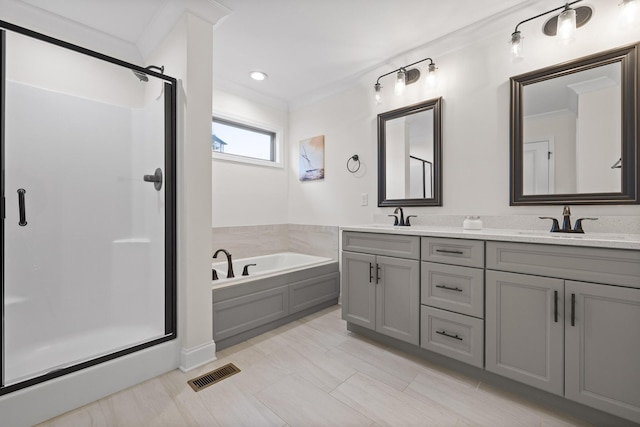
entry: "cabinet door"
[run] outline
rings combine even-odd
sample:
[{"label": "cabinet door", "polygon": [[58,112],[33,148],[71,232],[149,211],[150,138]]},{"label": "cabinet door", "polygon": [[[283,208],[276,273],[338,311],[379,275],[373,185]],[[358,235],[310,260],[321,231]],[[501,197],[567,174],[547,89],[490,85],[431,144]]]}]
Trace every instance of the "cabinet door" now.
[{"label": "cabinet door", "polygon": [[342,318],[347,321],[371,329],[375,329],[375,316],[376,280],[375,276],[376,272],[375,255],[355,253],[343,251],[342,256]]},{"label": "cabinet door", "polygon": [[[567,398],[617,415],[640,423],[640,289],[636,289],[569,281],[565,282],[565,308],[567,315],[565,321],[566,346],[565,393]],[[572,305],[572,295],[575,301]]]},{"label": "cabinet door", "polygon": [[379,256],[376,258],[377,263],[379,280],[376,286],[377,315],[376,320],[376,331],[392,337],[415,345],[419,345],[419,310],[420,306],[419,293],[419,261]]},{"label": "cabinet door", "polygon": [[564,378],[563,369],[564,356],[563,347],[563,331],[564,325],[562,313],[563,280],[486,270],[486,366],[487,370],[558,395],[562,395]]}]

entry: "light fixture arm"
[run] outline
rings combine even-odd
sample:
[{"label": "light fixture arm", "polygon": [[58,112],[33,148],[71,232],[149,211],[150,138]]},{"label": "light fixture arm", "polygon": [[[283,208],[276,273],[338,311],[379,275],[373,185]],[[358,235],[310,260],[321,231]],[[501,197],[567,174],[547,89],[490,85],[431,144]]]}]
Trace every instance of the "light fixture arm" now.
[{"label": "light fixture arm", "polygon": [[[419,63],[429,60],[430,62],[429,66],[430,65],[434,65],[434,61],[430,58],[426,58],[410,64],[409,64],[394,70],[382,75],[377,79],[376,84],[377,85],[379,84],[379,80],[383,77],[390,75],[399,71],[404,70],[406,71],[407,69],[408,68]],[[577,0],[580,1],[582,0]]]},{"label": "light fixture arm", "polygon": [[518,32],[518,27],[522,24],[538,18],[548,14],[554,12],[565,9],[566,10],[570,6],[579,2],[584,1],[582,0],[574,0],[576,1],[569,2],[562,6],[553,9],[522,21],[517,24],[514,31],[514,34]]}]

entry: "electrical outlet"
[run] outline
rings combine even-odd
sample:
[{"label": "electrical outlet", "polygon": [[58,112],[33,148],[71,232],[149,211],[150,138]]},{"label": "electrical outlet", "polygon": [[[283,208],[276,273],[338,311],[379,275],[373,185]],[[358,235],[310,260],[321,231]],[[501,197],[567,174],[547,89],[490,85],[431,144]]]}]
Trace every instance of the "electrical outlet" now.
[{"label": "electrical outlet", "polygon": [[368,204],[368,193],[362,193],[361,196],[361,206],[367,206]]}]

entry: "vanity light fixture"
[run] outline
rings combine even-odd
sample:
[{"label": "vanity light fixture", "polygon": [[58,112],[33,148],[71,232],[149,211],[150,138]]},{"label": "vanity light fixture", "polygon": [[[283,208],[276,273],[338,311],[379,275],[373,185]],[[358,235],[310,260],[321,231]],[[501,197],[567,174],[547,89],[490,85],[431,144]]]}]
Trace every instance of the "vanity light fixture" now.
[{"label": "vanity light fixture", "polygon": [[[510,44],[512,59],[522,59],[523,55],[522,43],[523,37],[518,28],[522,24],[557,11],[561,12],[547,20],[543,27],[543,33],[548,36],[557,36],[561,44],[567,44],[574,39],[576,29],[581,27],[589,21],[593,14],[592,8],[588,6],[570,7],[583,0],[575,0],[564,5],[553,9],[522,21],[517,24],[514,31],[511,35]],[[637,0],[628,0],[631,1],[639,1]]]},{"label": "vanity light fixture", "polygon": [[249,74],[252,79],[258,81],[262,81],[266,79],[268,77],[266,73],[259,71],[251,71]]},{"label": "vanity light fixture", "polygon": [[408,68],[428,60],[430,62],[427,68],[427,82],[430,86],[434,86],[437,67],[431,58],[426,58],[419,61],[404,66],[382,75],[378,78],[374,86],[376,104],[380,104],[382,101],[382,94],[381,92],[382,86],[379,81],[383,77],[396,73],[396,79],[394,89],[394,93],[397,95],[401,95],[404,93],[406,86],[414,83],[419,80],[421,74],[419,68]]}]

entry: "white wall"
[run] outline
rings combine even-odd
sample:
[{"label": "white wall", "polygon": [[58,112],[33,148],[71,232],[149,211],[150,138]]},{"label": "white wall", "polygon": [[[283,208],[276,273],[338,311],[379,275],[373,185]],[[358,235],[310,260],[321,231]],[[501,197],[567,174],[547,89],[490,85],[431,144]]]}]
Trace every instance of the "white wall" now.
[{"label": "white wall", "polygon": [[[578,94],[578,112],[576,145],[576,171],[578,186],[578,192],[621,192],[621,169],[612,169],[611,166],[621,157],[621,129],[618,125],[621,119],[621,97],[617,86],[611,86],[600,90]],[[607,115],[601,115],[602,107],[612,113]]]},{"label": "white wall", "polygon": [[[340,225],[371,222],[375,214],[390,213],[376,207],[377,175],[376,132],[375,121],[379,113],[439,96],[443,96],[443,207],[409,208],[410,214],[561,215],[560,206],[509,207],[509,77],[640,40],[640,28],[623,31],[617,24],[618,8],[615,1],[593,0],[595,14],[590,23],[578,30],[576,42],[568,47],[558,46],[554,40],[543,35],[539,30],[542,20],[521,26],[525,39],[525,60],[515,63],[511,62],[507,41],[513,26],[524,17],[518,16],[503,18],[503,24],[486,38],[470,29],[464,34],[443,39],[420,50],[389,61],[389,65],[373,71],[360,79],[348,90],[299,108],[290,115],[289,223]],[[438,68],[438,87],[428,91],[420,82],[408,87],[401,99],[392,94],[392,77],[382,81],[385,101],[375,108],[373,98],[373,84],[378,76],[400,66],[428,56],[433,58]],[[294,142],[323,133],[326,145],[325,180],[301,183],[296,181],[298,148]],[[580,215],[640,215],[640,206],[580,206]],[[359,154],[363,166],[361,175],[346,172],[346,161],[353,154]],[[361,193],[369,193],[369,206],[360,207]]]},{"label": "white wall", "polygon": [[178,231],[179,337],[182,347],[180,368],[187,370],[215,358],[215,346],[212,340],[212,310],[209,290],[211,246],[210,230],[211,182],[210,143],[210,129],[212,58],[212,28],[211,24],[191,14],[187,14],[182,17],[173,30],[149,59],[151,63],[164,64],[166,73],[180,80],[178,99],[178,213]]},{"label": "white wall", "polygon": [[213,93],[213,111],[215,115],[242,123],[249,124],[268,130],[275,131],[282,142],[282,167],[271,167],[223,160],[216,158],[211,160],[212,164],[211,186],[213,191],[211,223],[213,227],[220,227],[246,225],[288,224],[287,212],[288,202],[288,186],[287,139],[288,113],[284,110],[221,90],[215,89]]}]

